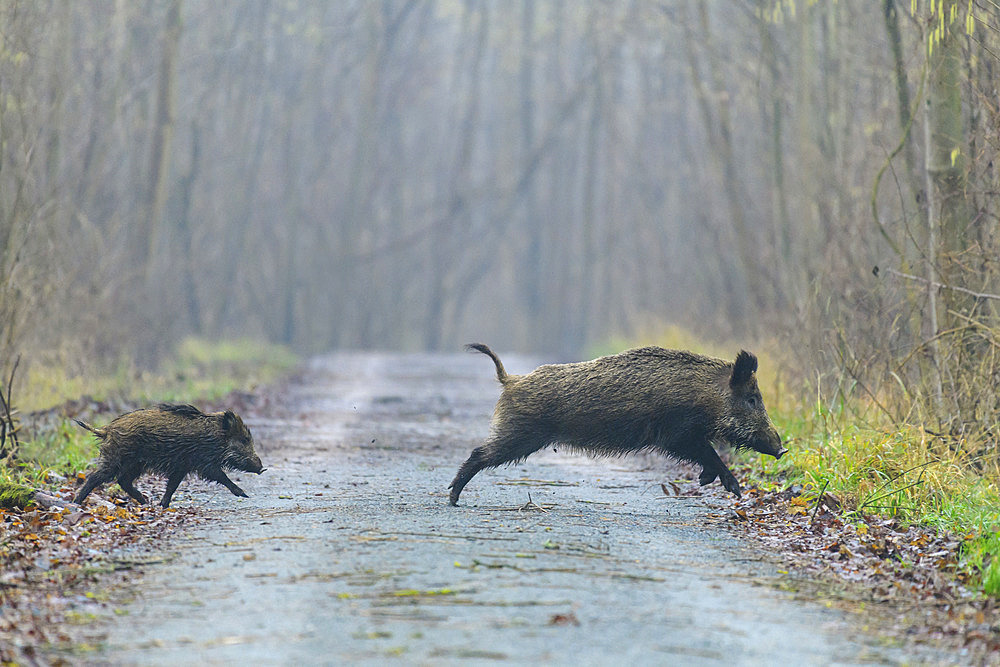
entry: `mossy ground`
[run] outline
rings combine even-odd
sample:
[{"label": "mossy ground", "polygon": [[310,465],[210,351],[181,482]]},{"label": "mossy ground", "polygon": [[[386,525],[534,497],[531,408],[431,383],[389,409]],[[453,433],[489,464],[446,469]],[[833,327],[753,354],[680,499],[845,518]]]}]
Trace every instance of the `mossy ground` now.
[{"label": "mossy ground", "polygon": [[9,482],[0,482],[0,508],[4,509],[23,508],[30,504],[34,495],[34,491],[31,487]]}]

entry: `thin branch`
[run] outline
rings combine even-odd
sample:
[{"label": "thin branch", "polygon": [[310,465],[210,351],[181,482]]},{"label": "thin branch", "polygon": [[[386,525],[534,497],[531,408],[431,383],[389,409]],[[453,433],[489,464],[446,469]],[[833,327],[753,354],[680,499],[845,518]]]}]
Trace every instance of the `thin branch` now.
[{"label": "thin branch", "polygon": [[828,487],[830,482],[830,478],[827,478],[817,498],[816,504],[814,508],[810,519],[809,526],[812,526],[816,517],[818,510],[824,499],[826,490]]},{"label": "thin branch", "polygon": [[896,428],[899,428],[899,421],[879,400],[875,393],[871,390],[854,369],[850,367],[848,361],[841,351],[840,356],[842,364],[842,369],[853,379],[855,383],[863,389],[868,395],[874,404],[887,416]]},{"label": "thin branch", "polygon": [[[0,384],[0,406],[3,410],[4,414],[0,416],[0,422],[2,422],[2,428],[3,436],[0,440],[0,452],[4,452],[5,456],[15,453],[19,448],[18,428],[15,423],[15,419],[11,405],[11,394],[14,377],[20,361],[20,355],[18,355],[11,370],[9,378],[7,382],[6,394],[4,394],[3,388]],[[8,438],[12,442],[12,446],[8,450],[7,445]]]},{"label": "thin branch", "polygon": [[880,183],[885,171],[889,168],[893,160],[904,148],[909,138],[911,129],[918,110],[923,99],[925,76],[927,65],[925,60],[921,73],[920,84],[913,107],[909,112],[909,117],[899,142],[895,148],[886,158],[882,166],[877,173],[873,183],[870,199],[870,203],[873,219],[884,239],[898,256],[902,258],[903,254],[886,229],[878,213],[878,194]]},{"label": "thin branch", "polygon": [[909,280],[918,282],[939,289],[946,289],[968,295],[978,299],[1000,300],[1000,295],[989,293],[972,291],[966,288],[949,285],[924,278],[901,272],[891,268],[886,268],[884,272]]}]

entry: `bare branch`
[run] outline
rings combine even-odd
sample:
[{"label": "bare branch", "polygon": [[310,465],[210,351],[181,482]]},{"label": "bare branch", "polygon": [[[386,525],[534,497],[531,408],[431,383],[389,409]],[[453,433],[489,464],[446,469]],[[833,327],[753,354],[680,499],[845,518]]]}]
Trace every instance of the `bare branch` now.
[{"label": "bare branch", "polygon": [[[902,278],[921,283],[939,289],[946,289],[971,296],[977,299],[994,300],[1000,301],[1000,295],[989,293],[972,291],[966,288],[949,285],[898,271],[891,268],[881,270],[887,273]],[[879,270],[876,266],[876,275]]]}]

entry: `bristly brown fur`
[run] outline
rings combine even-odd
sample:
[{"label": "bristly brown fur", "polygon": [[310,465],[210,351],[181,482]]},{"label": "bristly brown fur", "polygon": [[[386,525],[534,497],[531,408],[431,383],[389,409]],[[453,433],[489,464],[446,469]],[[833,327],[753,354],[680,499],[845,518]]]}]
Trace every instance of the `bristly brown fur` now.
[{"label": "bristly brown fur", "polygon": [[143,473],[161,474],[169,479],[161,505],[167,507],[177,486],[191,471],[205,479],[223,484],[235,495],[246,496],[245,492],[228,478],[225,471],[232,470],[260,473],[264,470],[254,450],[252,435],[239,416],[232,412],[205,413],[190,405],[162,404],[152,408],[138,410],[121,415],[102,429],[77,420],[80,425],[95,434],[101,442],[98,468],[90,474],[75,500],[79,505],[96,486],[114,480],[132,497],[142,504],[147,500],[132,484]]},{"label": "bristly brown fur", "polygon": [[520,461],[547,445],[559,444],[594,454],[616,456],[644,450],[655,450],[672,457],[703,465],[700,481],[705,484],[719,477],[726,488],[739,496],[739,485],[711,445],[722,440],[737,448],[747,448],[780,457],[785,452],[765,410],[756,381],[757,358],[742,350],[733,363],[684,351],[647,347],[579,363],[544,365],[523,376],[507,376],[499,359],[485,344],[467,346],[493,358],[503,390],[495,410],[489,439],[463,463],[451,484],[450,502],[454,505],[467,482],[482,469]]}]

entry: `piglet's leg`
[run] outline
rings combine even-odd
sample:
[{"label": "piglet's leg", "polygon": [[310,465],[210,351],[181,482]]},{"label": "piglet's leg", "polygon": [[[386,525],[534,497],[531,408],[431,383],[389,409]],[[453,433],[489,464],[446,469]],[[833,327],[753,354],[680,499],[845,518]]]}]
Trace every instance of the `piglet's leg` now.
[{"label": "piglet's leg", "polygon": [[186,471],[175,471],[170,474],[164,494],[160,503],[163,508],[167,508],[171,502],[172,496],[187,473]]},{"label": "piglet's leg", "polygon": [[83,486],[73,502],[81,506],[84,500],[94,488],[112,480],[114,476],[112,472],[103,468],[99,468],[88,476]]},{"label": "piglet's leg", "polygon": [[138,491],[134,486],[134,478],[130,479],[126,477],[118,477],[118,485],[130,496],[134,499],[141,505],[147,504],[148,500],[145,495]]}]

